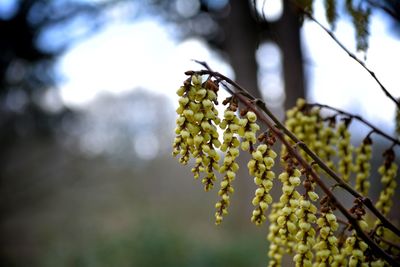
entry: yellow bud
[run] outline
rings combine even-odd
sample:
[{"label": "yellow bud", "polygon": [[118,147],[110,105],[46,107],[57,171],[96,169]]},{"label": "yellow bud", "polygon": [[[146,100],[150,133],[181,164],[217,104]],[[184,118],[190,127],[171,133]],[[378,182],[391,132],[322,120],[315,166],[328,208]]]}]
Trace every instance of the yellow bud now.
[{"label": "yellow bud", "polygon": [[186,119],[184,119],[186,118],[181,116],[179,117],[178,117],[176,121],[177,125],[182,126],[184,123]]},{"label": "yellow bud", "polygon": [[286,216],[287,216],[292,213],[292,209],[290,207],[286,206],[282,209],[282,214]]},{"label": "yellow bud", "polygon": [[290,221],[288,221],[287,224],[288,231],[293,234],[297,231],[297,228],[295,224]]},{"label": "yellow bud", "polygon": [[213,139],[212,144],[215,146],[213,147],[219,148],[221,146],[221,142],[217,139]]},{"label": "yellow bud", "polygon": [[330,245],[336,245],[337,243],[337,238],[334,236],[329,236],[331,237],[327,237],[329,238],[327,239]]},{"label": "yellow bud", "polygon": [[254,132],[258,132],[256,131],[260,130],[260,126],[257,126],[259,125],[255,123],[251,123],[250,126],[251,131]]},{"label": "yellow bud", "polygon": [[192,118],[194,114],[192,110],[187,109],[183,111],[183,114],[186,118],[190,119]]},{"label": "yellow bud", "polygon": [[269,180],[263,180],[262,183],[263,187],[264,185],[265,190],[269,190],[268,191],[272,188],[273,184],[273,182]]},{"label": "yellow bud", "polygon": [[231,148],[230,147],[229,152],[232,156],[233,157],[237,157],[239,154],[239,149],[235,148]]},{"label": "yellow bud", "polygon": [[178,101],[181,106],[186,106],[189,101],[189,98],[187,97],[180,97]]},{"label": "yellow bud", "polygon": [[304,236],[304,231],[298,231],[296,235],[295,236],[296,239],[298,240],[302,240]]},{"label": "yellow bud", "polygon": [[258,197],[254,197],[252,200],[252,202],[253,206],[257,206],[260,202],[260,201]]},{"label": "yellow bud", "polygon": [[203,119],[204,115],[203,113],[198,112],[194,114],[194,120],[199,122]]},{"label": "yellow bud", "polygon": [[220,184],[221,188],[222,189],[226,188],[228,186],[229,182],[227,180],[223,180]]},{"label": "yellow bud", "polygon": [[268,152],[268,156],[274,159],[275,158],[277,157],[276,151],[275,153],[271,148]]},{"label": "yellow bud", "polygon": [[352,254],[353,256],[359,259],[363,258],[364,255],[362,251],[358,249],[353,249]]},{"label": "yellow bud", "polygon": [[224,194],[223,193],[222,198],[225,202],[228,202],[229,200],[229,195],[228,194]]},{"label": "yellow bud", "polygon": [[311,227],[312,226],[308,223],[306,222],[303,222],[299,223],[300,230],[301,229],[306,232],[308,232]]},{"label": "yellow bud", "polygon": [[230,156],[225,156],[223,164],[226,166],[228,166],[233,162],[233,158]]},{"label": "yellow bud", "polygon": [[304,244],[300,243],[298,246],[297,251],[302,254],[305,254],[309,248],[309,247]]},{"label": "yellow bud", "polygon": [[259,203],[259,205],[262,210],[266,210],[268,206],[268,204],[266,202],[262,201]]},{"label": "yellow bud", "polygon": [[228,170],[227,175],[230,180],[234,180],[236,175],[234,172],[230,171],[229,172]]},{"label": "yellow bud", "polygon": [[233,132],[237,132],[238,131],[240,127],[238,125],[234,124],[230,124],[229,127],[229,129]]},{"label": "yellow bud", "polygon": [[202,102],[204,108],[206,109],[210,109],[213,105],[214,104],[210,101],[212,100],[206,99],[205,98]]},{"label": "yellow bud", "polygon": [[229,121],[233,119],[235,117],[235,113],[234,112],[230,110],[226,110],[224,113],[224,118]]},{"label": "yellow bud", "polygon": [[246,139],[253,142],[254,140],[255,142],[256,137],[255,139],[255,134],[253,132],[247,131],[246,133],[245,131],[244,138]]},{"label": "yellow bud", "polygon": [[212,101],[217,99],[217,97],[216,93],[211,90],[208,90],[207,93],[207,98],[211,100],[212,100]]},{"label": "yellow bud", "polygon": [[244,152],[245,151],[249,150],[250,144],[248,141],[243,141],[241,144],[241,148]]},{"label": "yellow bud", "polygon": [[283,193],[287,195],[289,195],[293,192],[294,188],[293,186],[286,185],[285,184],[282,188]]},{"label": "yellow bud", "polygon": [[202,99],[206,96],[207,92],[207,90],[203,88],[199,90],[196,92],[197,99],[201,100]]},{"label": "yellow bud", "polygon": [[253,216],[257,216],[260,215],[260,210],[258,209],[254,210],[253,210],[252,214]]},{"label": "yellow bud", "polygon": [[293,173],[293,176],[300,177],[301,176],[301,172],[297,169],[295,169]]},{"label": "yellow bud", "polygon": [[308,197],[312,200],[310,201],[314,201],[318,200],[319,197],[317,193],[313,191],[310,191],[306,194],[308,194]]},{"label": "yellow bud", "polygon": [[288,176],[289,177],[287,172],[284,172],[280,174],[279,177],[278,177],[281,182],[286,182],[288,180]]},{"label": "yellow bud", "polygon": [[198,75],[193,75],[192,77],[192,81],[193,85],[201,85],[202,79],[202,77]]},{"label": "yellow bud", "polygon": [[275,173],[272,171],[267,171],[267,178],[271,180],[275,178]]},{"label": "yellow bud", "polygon": [[251,122],[255,122],[257,119],[257,117],[255,113],[251,111],[247,112],[246,116],[249,121]]},{"label": "yellow bud", "polygon": [[258,188],[255,192],[256,195],[258,196],[262,196],[264,193],[265,192],[263,188]]},{"label": "yellow bud", "polygon": [[363,251],[365,251],[368,247],[368,246],[364,241],[360,241],[359,244],[360,249]]},{"label": "yellow bud", "polygon": [[232,138],[233,138],[233,134],[228,132],[224,132],[223,137],[224,142],[228,143],[231,142]]},{"label": "yellow bud", "polygon": [[291,184],[291,185],[296,186],[300,185],[301,181],[299,177],[291,177],[290,176],[289,181]]},{"label": "yellow bud", "polygon": [[180,133],[183,139],[186,139],[190,137],[190,133],[188,131],[184,130],[182,130],[181,133]]},{"label": "yellow bud", "polygon": [[329,234],[330,230],[330,228],[326,226],[324,228],[323,226],[320,230],[320,236],[324,239],[326,239]]},{"label": "yellow bud", "polygon": [[198,146],[202,143],[204,138],[202,136],[198,135],[197,134],[194,138],[194,143],[197,147]]},{"label": "yellow bud", "polygon": [[264,200],[267,204],[271,204],[273,201],[272,196],[269,194],[268,194],[264,196]]},{"label": "yellow bud", "polygon": [[261,152],[259,151],[254,151],[252,154],[253,158],[257,160],[258,161],[263,161],[263,157]]},{"label": "yellow bud", "polygon": [[277,220],[277,224],[282,227],[284,225],[286,221],[286,217],[284,216],[279,216]]},{"label": "yellow bud", "polygon": [[336,222],[336,216],[332,213],[327,213],[329,214],[325,214],[327,215],[325,216],[329,223],[330,222]]},{"label": "yellow bud", "polygon": [[254,179],[254,183],[257,185],[259,185],[263,182],[259,177],[255,177]]},{"label": "yellow bud", "polygon": [[186,90],[184,86],[181,86],[176,92],[176,93],[178,96],[182,96]]},{"label": "yellow bud", "polygon": [[273,158],[269,157],[264,157],[264,162],[266,166],[267,169],[271,169],[274,165],[275,162],[274,162]]},{"label": "yellow bud", "polygon": [[347,266],[352,267],[356,267],[358,264],[358,259],[352,256],[351,258],[350,256],[349,265]]}]

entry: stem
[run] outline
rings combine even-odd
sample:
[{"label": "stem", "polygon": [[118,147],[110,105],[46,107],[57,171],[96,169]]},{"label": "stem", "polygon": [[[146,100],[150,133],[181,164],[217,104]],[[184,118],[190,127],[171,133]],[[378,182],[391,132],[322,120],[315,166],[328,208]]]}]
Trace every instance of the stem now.
[{"label": "stem", "polygon": [[284,137],[283,132],[276,126],[272,124],[264,114],[265,113],[260,112],[254,104],[244,96],[240,94],[236,94],[239,100],[248,107],[254,112],[255,112],[259,119],[264,122],[286,147],[289,153],[302,165],[324,192],[347,219],[359,236],[371,247],[372,251],[380,256],[395,267],[396,261],[392,256],[388,254],[383,250],[362,230],[358,224],[358,220],[350,214],[348,210],[343,206],[335,196],[332,191],[328,188],[313,169],[299,153],[291,145]]},{"label": "stem", "polygon": [[[313,169],[301,155],[289,143],[284,137],[286,135],[300,147],[330,176],[343,188],[356,198],[360,199],[365,206],[389,229],[400,237],[400,229],[398,229],[391,223],[375,208],[370,199],[362,196],[349,185],[347,184],[332,170],[314,153],[279,121],[266,106],[264,102],[255,98],[242,87],[227,77],[217,72],[212,71],[205,62],[195,61],[208,69],[194,72],[196,71],[189,71],[185,74],[190,75],[195,73],[201,75],[209,75],[224,81],[236,88],[238,92],[234,92],[222,83],[229,93],[236,96],[239,100],[254,112],[274,133],[287,148],[289,153],[305,168],[315,181],[341,212],[344,215],[360,237],[368,244],[375,253],[383,258],[391,264],[397,264],[394,258],[388,254],[377,245],[360,227],[356,218],[352,216],[349,212],[338,200],[332,192],[319,177]],[[273,122],[273,123],[264,115],[266,114]]]},{"label": "stem", "polygon": [[[257,103],[257,107],[258,107],[264,112],[268,115],[278,128],[282,130],[285,135],[289,136],[289,138],[309,155],[314,161],[317,164],[331,177],[337,182],[337,186],[340,186],[356,198],[360,199],[365,206],[389,229],[398,236],[400,236],[400,230],[385,217],[374,205],[370,199],[361,195],[348,184],[346,183],[315,154],[306,144],[301,141],[280,122],[274,115],[266,106],[265,103],[258,99],[255,99],[247,90],[236,83],[227,77],[217,72],[211,70],[206,63],[196,61],[201,64],[207,68],[207,70],[203,70],[191,73],[196,73],[200,75],[211,75],[218,78],[223,80],[230,84],[234,87],[240,92],[234,94],[233,91],[226,86],[225,87],[230,94],[236,95],[240,100],[240,96],[250,100]],[[254,103],[250,105],[254,107]]]},{"label": "stem", "polygon": [[313,21],[322,29],[338,44],[341,49],[347,53],[349,57],[353,59],[365,69],[372,77],[378,84],[387,97],[393,101],[396,105],[399,110],[400,108],[400,102],[394,98],[377,77],[375,73],[369,68],[365,65],[365,63],[358,58],[345,47],[337,38],[333,33],[333,32],[328,29],[324,26],[315,18],[313,16],[311,13],[305,10],[299,5],[294,1],[291,2],[305,15],[311,20]]},{"label": "stem", "polygon": [[387,134],[361,117],[361,116],[350,113],[334,107],[328,105],[316,103],[308,103],[307,106],[324,108],[327,109],[332,110],[338,113],[339,114],[344,115],[350,118],[355,119],[366,125],[373,130],[370,134],[373,132],[382,136],[397,145],[400,145],[400,141],[397,139]]}]

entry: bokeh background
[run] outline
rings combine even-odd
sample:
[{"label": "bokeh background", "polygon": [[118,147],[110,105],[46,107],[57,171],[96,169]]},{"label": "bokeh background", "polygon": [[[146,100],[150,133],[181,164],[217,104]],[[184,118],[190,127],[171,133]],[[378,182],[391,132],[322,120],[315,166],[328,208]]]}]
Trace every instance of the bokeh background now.
[{"label": "bokeh background", "polygon": [[[176,103],[175,92],[185,78],[183,71],[200,68],[192,59],[207,61],[212,68],[236,80],[265,101],[283,119],[284,109],[293,105],[298,96],[359,113],[389,134],[394,134],[395,105],[386,98],[372,78],[331,40],[314,22],[305,21],[301,27],[298,14],[286,0],[247,1],[243,0],[53,0],[0,0],[0,266],[264,266],[266,262],[266,227],[256,227],[250,223],[252,190],[252,181],[243,169],[237,181],[230,214],[218,228],[214,224],[214,204],[217,198],[216,191],[204,193],[199,181],[193,181],[189,167],[182,167],[171,156]],[[358,1],[363,5],[373,5],[370,30],[370,49],[366,55],[355,52],[354,28],[349,17],[341,12],[343,1],[339,1],[339,20],[335,31],[340,41],[367,63],[394,96],[400,97],[398,66],[400,59],[400,8],[397,1]],[[357,145],[368,132],[365,127],[352,123],[353,142]],[[315,17],[325,25],[323,1],[315,1]],[[381,151],[390,144],[376,137],[378,165]]]}]

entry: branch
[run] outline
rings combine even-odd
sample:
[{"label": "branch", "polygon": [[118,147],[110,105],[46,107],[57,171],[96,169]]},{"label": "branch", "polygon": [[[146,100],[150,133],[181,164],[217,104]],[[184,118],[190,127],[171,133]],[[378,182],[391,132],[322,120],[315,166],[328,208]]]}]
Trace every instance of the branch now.
[{"label": "branch", "polygon": [[397,145],[400,145],[400,141],[397,139],[387,134],[361,117],[361,116],[350,113],[334,107],[332,107],[328,105],[316,103],[308,103],[307,106],[314,107],[314,106],[331,110],[336,112],[342,115],[344,115],[350,118],[355,119],[366,125],[372,129],[375,133],[380,135]]},{"label": "branch", "polygon": [[331,31],[324,26],[316,19],[315,19],[311,13],[305,10],[300,6],[293,1],[293,2],[299,10],[311,20],[313,21],[331,37],[339,46],[343,50],[348,54],[348,56],[355,60],[358,63],[369,73],[378,84],[381,88],[381,89],[389,99],[391,99],[396,105],[399,110],[400,108],[400,102],[393,97],[390,93],[380,81],[372,70],[365,65],[365,63],[358,58],[345,47],[337,38],[332,31]]},{"label": "branch", "polygon": [[359,236],[370,246],[373,251],[395,267],[396,261],[392,256],[387,253],[366,234],[360,227],[356,218],[351,215],[349,211],[342,205],[333,193],[324,183],[313,169],[299,153],[290,144],[284,137],[284,133],[276,126],[272,124],[264,114],[258,110],[256,106],[243,95],[241,94],[236,94],[239,100],[243,103],[255,113],[274,133],[279,139],[286,147],[288,151],[302,166],[311,176],[314,180],[340,211],[347,219]]},{"label": "branch", "polygon": [[[212,71],[205,62],[197,61],[196,62],[208,69],[194,72],[196,71],[189,71],[185,73],[188,75],[196,74],[203,75],[209,75],[226,82],[236,88],[237,92],[232,92],[232,90],[228,88],[228,93],[235,95],[238,99],[255,113],[274,133],[287,148],[289,153],[307,170],[314,180],[348,220],[361,238],[379,255],[391,264],[395,264],[396,262],[393,258],[378,246],[360,227],[356,218],[352,216],[349,212],[338,200],[330,189],[329,189],[303,157],[295,150],[283,136],[287,135],[299,146],[324,170],[343,188],[353,195],[355,197],[361,200],[364,205],[378,218],[379,218],[384,225],[399,236],[400,236],[400,230],[398,229],[392,224],[374,207],[370,199],[363,197],[349,185],[347,184],[335,173],[315,154],[291,132],[275,117],[261,100],[256,99],[242,87],[227,77],[217,72]],[[275,124],[275,125],[264,115],[266,114]]]}]

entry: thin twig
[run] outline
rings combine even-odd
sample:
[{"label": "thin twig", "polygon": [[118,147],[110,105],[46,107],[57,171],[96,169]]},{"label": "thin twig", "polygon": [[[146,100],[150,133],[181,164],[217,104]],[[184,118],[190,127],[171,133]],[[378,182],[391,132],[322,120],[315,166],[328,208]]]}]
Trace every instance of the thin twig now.
[{"label": "thin twig", "polygon": [[396,105],[399,110],[400,108],[400,102],[394,97],[390,94],[390,93],[377,77],[375,73],[369,68],[365,65],[365,63],[358,58],[348,49],[339,41],[332,31],[331,31],[323,25],[309,12],[305,10],[300,6],[293,1],[293,2],[299,10],[311,20],[313,21],[322,29],[338,44],[340,48],[346,52],[350,58],[351,58],[361,65],[373,78],[379,85],[381,89],[389,99],[391,99]]},{"label": "thin twig", "polygon": [[372,131],[370,134],[373,132],[382,136],[397,145],[400,145],[400,141],[397,139],[387,134],[361,117],[361,116],[350,113],[334,107],[328,105],[316,103],[307,103],[307,106],[315,107],[314,106],[331,110],[336,112],[342,115],[344,115],[350,118],[355,119],[368,126]]},{"label": "thin twig", "polygon": [[[227,77],[217,72],[210,70],[203,70],[201,71],[195,72],[201,75],[211,75],[222,79],[236,88],[239,92],[239,94],[255,102],[257,106],[267,114],[275,124],[281,130],[310,156],[326,173],[336,181],[338,185],[344,189],[356,198],[361,199],[362,203],[389,229],[398,236],[400,236],[400,230],[387,219],[374,205],[370,199],[361,195],[348,184],[346,183],[331,169],[304,143],[300,140],[282,124],[266,106],[264,102],[260,100],[253,97],[247,90],[236,83]],[[197,62],[205,67],[201,62]]]},{"label": "thin twig", "polygon": [[330,189],[324,183],[313,169],[300,154],[298,151],[293,148],[289,142],[285,139],[282,131],[270,122],[264,114],[258,110],[256,106],[244,96],[241,94],[236,94],[239,100],[252,110],[274,133],[286,147],[288,151],[302,166],[310,175],[313,179],[330,199],[340,211],[347,219],[359,236],[370,246],[372,250],[379,255],[385,260],[391,264],[396,264],[396,260],[382,249],[361,229],[356,218],[351,215],[347,209],[342,205]]}]

